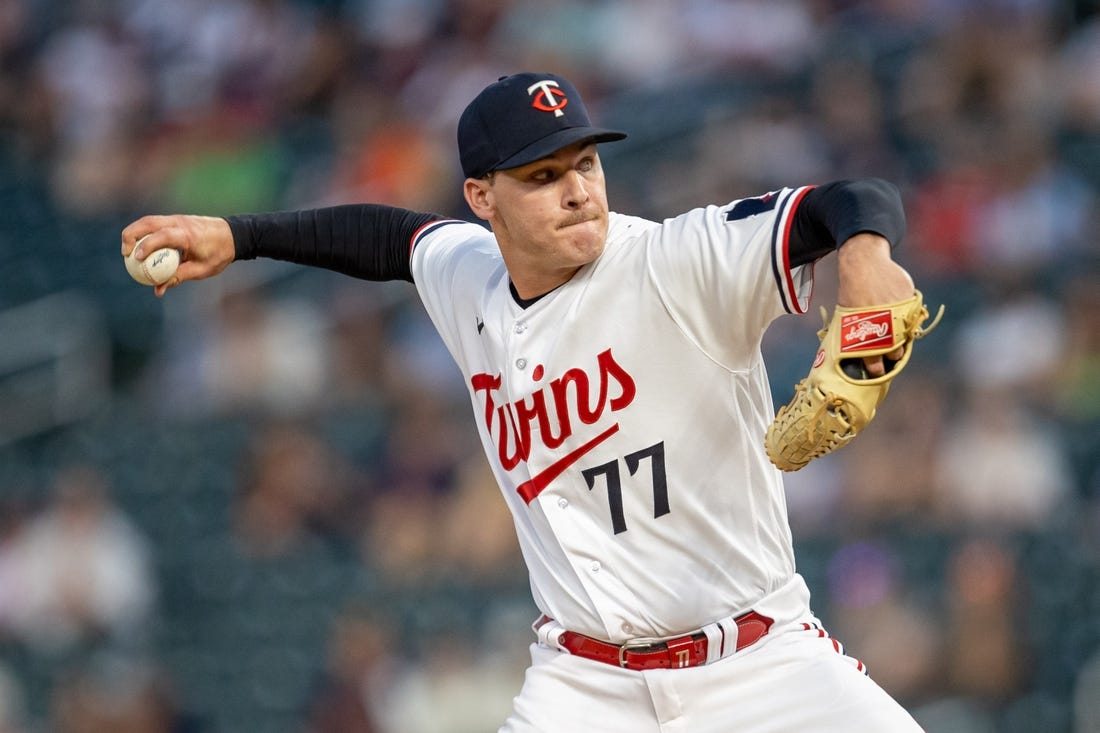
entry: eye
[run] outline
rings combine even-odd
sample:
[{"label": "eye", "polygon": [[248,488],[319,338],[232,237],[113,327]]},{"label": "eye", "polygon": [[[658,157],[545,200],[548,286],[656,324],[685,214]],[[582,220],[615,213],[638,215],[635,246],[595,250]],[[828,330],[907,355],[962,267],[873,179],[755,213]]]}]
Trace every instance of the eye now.
[{"label": "eye", "polygon": [[553,181],[556,176],[553,170],[548,168],[541,168],[532,172],[529,177],[529,180],[534,183],[549,183]]},{"label": "eye", "polygon": [[595,161],[594,157],[584,157],[578,164],[577,169],[582,172],[588,172],[592,171],[595,167]]}]

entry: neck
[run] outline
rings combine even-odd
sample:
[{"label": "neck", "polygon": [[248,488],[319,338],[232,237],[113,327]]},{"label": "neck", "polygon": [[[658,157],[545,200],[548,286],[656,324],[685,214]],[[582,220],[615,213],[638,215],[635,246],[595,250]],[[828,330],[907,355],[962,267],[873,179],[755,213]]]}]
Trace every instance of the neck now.
[{"label": "neck", "polygon": [[526,279],[511,277],[510,287],[514,295],[522,305],[530,304],[568,282],[579,268],[575,268],[567,277],[526,278]]},{"label": "neck", "polygon": [[511,282],[511,287],[515,296],[522,301],[532,301],[554,290],[569,281],[580,268],[579,264],[555,268],[547,266],[546,262],[526,255],[502,244],[501,251]]}]

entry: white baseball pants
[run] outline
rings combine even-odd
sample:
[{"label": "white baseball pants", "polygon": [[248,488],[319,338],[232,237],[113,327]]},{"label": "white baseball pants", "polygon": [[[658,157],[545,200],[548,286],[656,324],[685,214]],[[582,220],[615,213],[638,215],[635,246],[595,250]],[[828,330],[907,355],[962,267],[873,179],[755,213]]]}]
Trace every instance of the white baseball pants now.
[{"label": "white baseball pants", "polygon": [[710,664],[690,668],[633,671],[571,655],[535,643],[531,648],[532,661],[511,715],[499,733],[852,733],[922,733],[914,719],[865,673],[866,669],[823,632],[817,619],[808,613],[804,617],[775,624],[765,637],[752,646]]}]

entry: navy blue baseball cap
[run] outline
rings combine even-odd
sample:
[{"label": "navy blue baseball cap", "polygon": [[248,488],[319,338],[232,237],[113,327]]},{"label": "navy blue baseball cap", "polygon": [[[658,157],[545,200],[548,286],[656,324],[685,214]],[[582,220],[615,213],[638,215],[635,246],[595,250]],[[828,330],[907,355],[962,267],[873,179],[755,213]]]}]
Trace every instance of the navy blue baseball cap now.
[{"label": "navy blue baseball cap", "polygon": [[487,87],[466,107],[459,120],[457,137],[461,164],[464,175],[471,178],[479,178],[492,171],[518,167],[548,156],[562,148],[580,141],[605,142],[625,139],[626,133],[593,126],[579,93],[569,81],[555,74],[526,72],[502,77]]}]

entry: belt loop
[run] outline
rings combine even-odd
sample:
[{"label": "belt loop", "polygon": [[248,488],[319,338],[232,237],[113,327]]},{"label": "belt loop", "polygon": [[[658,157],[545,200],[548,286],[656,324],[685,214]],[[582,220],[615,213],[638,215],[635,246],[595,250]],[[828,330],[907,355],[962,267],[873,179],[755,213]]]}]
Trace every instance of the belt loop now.
[{"label": "belt loop", "polygon": [[723,641],[721,655],[723,657],[731,655],[736,652],[738,646],[739,628],[736,619],[732,617],[728,617],[717,622],[723,632]]},{"label": "belt loop", "polygon": [[706,663],[708,664],[718,660],[724,656],[725,631],[720,622],[705,625],[701,630],[707,637],[707,656]]},{"label": "belt loop", "polygon": [[563,626],[557,622],[545,616],[541,616],[535,623],[533,627],[537,634],[539,642],[546,647],[553,648],[566,653],[571,653],[568,649],[559,642],[565,630]]}]

